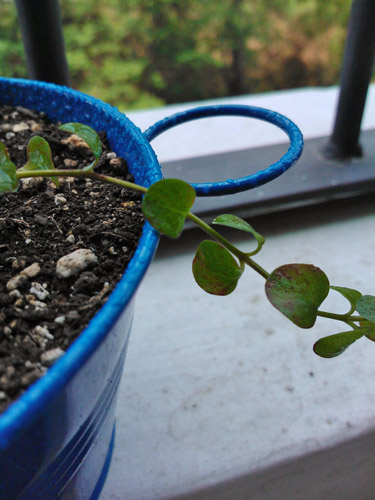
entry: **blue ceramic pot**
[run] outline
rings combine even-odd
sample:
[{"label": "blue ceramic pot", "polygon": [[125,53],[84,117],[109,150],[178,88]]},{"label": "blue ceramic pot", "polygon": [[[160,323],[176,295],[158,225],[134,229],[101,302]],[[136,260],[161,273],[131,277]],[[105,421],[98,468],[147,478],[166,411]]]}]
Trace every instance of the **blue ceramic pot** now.
[{"label": "blue ceramic pot", "polygon": [[[98,497],[107,472],[113,444],[114,412],[117,390],[122,371],[134,311],[134,294],[152,259],[158,243],[158,235],[147,223],[137,249],[122,279],[103,307],[68,351],[48,372],[45,376],[27,390],[0,418],[0,496],[1,500],[93,499]],[[0,79],[0,99],[2,103],[22,106],[46,112],[52,120],[83,122],[98,130],[105,130],[112,148],[117,153],[127,159],[129,167],[138,183],[147,186],[161,178],[160,166],[150,145],[141,132],[122,114],[106,104],[77,92],[49,84],[18,80]]]},{"label": "blue ceramic pot", "polygon": [[[0,500],[93,500],[98,498],[108,470],[114,439],[114,413],[118,386],[122,372],[133,315],[135,293],[152,259],[158,243],[158,234],[146,223],[137,250],[131,260],[125,273],[106,303],[64,355],[49,370],[46,375],[35,383],[12,405],[0,417]],[[126,159],[137,183],[147,187],[162,177],[159,164],[149,142],[162,132],[180,123],[207,116],[236,115],[259,118],[277,125],[287,133],[291,142],[289,150],[279,161],[265,170],[244,178],[220,183],[194,185],[198,195],[210,195],[231,193],[254,187],[275,178],[296,162],[302,151],[302,137],[297,127],[282,115],[262,109],[243,106],[219,106],[200,108],[175,115],[158,123],[143,133],[119,111],[95,99],[73,90],[46,83],[0,78],[0,103],[18,105],[45,112],[53,120],[65,122],[76,121],[87,124],[97,130],[105,130],[112,149]]]}]

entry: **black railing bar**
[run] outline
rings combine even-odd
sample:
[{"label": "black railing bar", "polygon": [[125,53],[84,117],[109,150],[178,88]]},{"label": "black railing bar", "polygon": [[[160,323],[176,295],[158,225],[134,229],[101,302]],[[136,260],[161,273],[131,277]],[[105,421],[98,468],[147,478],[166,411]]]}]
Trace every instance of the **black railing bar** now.
[{"label": "black railing bar", "polygon": [[15,0],[25,53],[29,78],[69,86],[70,82],[68,67],[65,52],[62,24],[60,9],[60,5],[58,0]]},{"label": "black railing bar", "polygon": [[347,36],[340,78],[340,92],[333,131],[328,143],[324,148],[324,154],[327,158],[338,159],[363,155],[359,141],[360,129],[368,88],[371,78],[375,52],[375,0],[353,0],[349,19]]}]

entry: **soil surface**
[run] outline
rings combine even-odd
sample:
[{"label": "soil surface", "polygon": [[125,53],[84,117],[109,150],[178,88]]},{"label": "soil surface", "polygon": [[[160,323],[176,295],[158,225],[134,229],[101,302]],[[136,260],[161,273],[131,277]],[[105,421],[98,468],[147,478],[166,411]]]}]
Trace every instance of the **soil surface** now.
[{"label": "soil surface", "polygon": [[[44,374],[54,361],[60,357],[106,300],[123,273],[136,247],[144,222],[139,193],[111,185],[71,177],[61,178],[58,189],[49,179],[39,177],[21,181],[18,192],[0,195],[0,413],[31,384]],[[86,144],[51,123],[46,116],[23,108],[1,107],[0,112],[0,140],[7,146],[11,159],[18,168],[26,164],[26,149],[29,138],[36,134],[44,137],[50,144],[55,167],[59,169],[81,168],[94,160]],[[100,133],[104,152],[96,171],[132,181],[133,177],[128,172],[125,160],[117,157],[110,149],[104,133]]]}]

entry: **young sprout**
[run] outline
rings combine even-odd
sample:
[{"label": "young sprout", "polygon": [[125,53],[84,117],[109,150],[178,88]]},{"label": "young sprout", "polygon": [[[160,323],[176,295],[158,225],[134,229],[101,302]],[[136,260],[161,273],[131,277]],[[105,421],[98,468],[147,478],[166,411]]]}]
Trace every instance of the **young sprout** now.
[{"label": "young sprout", "polygon": [[[244,220],[234,215],[224,214],[215,218],[211,224],[230,227],[248,233],[255,239],[256,248],[247,252],[240,250],[211,226],[190,212],[195,200],[195,191],[191,185],[179,179],[165,179],[157,182],[148,188],[116,178],[96,173],[95,168],[100,159],[102,150],[99,136],[91,127],[78,123],[68,123],[59,128],[77,135],[87,143],[93,153],[94,161],[83,169],[63,170],[55,170],[49,145],[43,138],[36,136],[30,139],[27,149],[27,163],[17,170],[10,158],[5,146],[0,141],[0,193],[17,191],[19,179],[36,176],[47,176],[59,187],[58,177],[67,176],[92,179],[117,185],[144,193],[142,208],[145,218],[158,232],[171,238],[179,238],[187,218],[209,235],[211,239],[201,242],[193,259],[192,270],[197,284],[208,293],[216,295],[227,295],[233,292],[247,265],[265,279],[265,293],[271,304],[297,326],[304,329],[313,327],[318,317],[322,317],[343,322],[349,330],[325,337],[317,341],[313,348],[315,353],[324,358],[330,358],[340,355],[354,342],[364,336],[375,342],[375,296],[362,294],[354,289],[330,285],[328,278],[322,270],[312,264],[296,263],[283,265],[269,273],[251,258],[260,252],[266,239]],[[349,311],[344,314],[324,311],[319,308],[328,295],[331,289],[339,293],[349,302]]]}]

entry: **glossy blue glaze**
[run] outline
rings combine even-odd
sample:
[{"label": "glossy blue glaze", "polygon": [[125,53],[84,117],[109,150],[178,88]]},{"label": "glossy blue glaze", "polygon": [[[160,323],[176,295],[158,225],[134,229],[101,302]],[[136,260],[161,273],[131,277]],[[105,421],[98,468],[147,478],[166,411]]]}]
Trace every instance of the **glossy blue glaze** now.
[{"label": "glossy blue glaze", "polygon": [[[96,483],[102,484],[104,480],[102,472],[107,467],[114,422],[114,410],[118,384],[120,380],[134,309],[134,294],[155,252],[158,240],[156,232],[146,223],[138,248],[121,280],[107,302],[61,359],[51,368],[45,376],[30,387],[0,418],[0,496],[2,500],[46,500],[58,498],[69,500],[94,498],[100,494]],[[125,116],[115,109],[97,100],[75,91],[50,84],[18,80],[0,79],[0,102],[27,107],[46,112],[51,119],[65,122],[78,121],[88,124],[97,130],[106,130],[112,149],[127,160],[137,183],[147,186],[161,178],[160,168],[153,150],[144,136]]]}]

